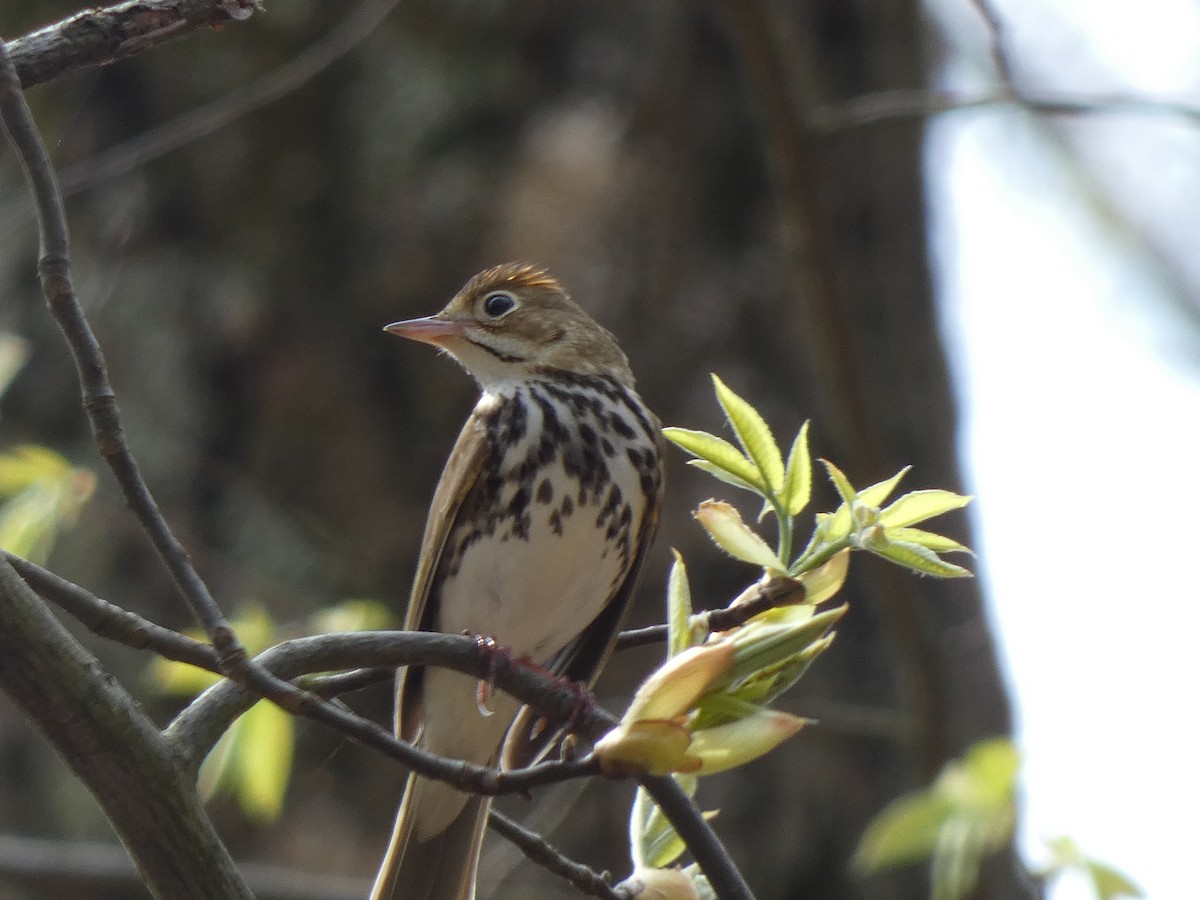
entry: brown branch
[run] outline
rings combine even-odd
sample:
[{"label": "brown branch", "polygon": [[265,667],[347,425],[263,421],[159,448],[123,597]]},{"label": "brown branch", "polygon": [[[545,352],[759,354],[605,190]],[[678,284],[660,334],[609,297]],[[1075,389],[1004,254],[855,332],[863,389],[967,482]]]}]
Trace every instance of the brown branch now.
[{"label": "brown branch", "polygon": [[211,645],[195,640],[91,594],[81,587],[27,560],[4,551],[0,551],[25,582],[38,594],[61,608],[98,636],[137,649],[147,649],[167,659],[187,663],[222,675],[219,658]]},{"label": "brown branch", "polygon": [[[701,612],[692,617],[691,624],[696,630],[711,633],[727,631],[745,624],[750,618],[777,607],[802,603],[806,595],[805,587],[799,580],[779,577],[754,583],[725,607]],[[667,625],[655,625],[620,632],[614,649],[621,650],[665,641],[669,635]]]},{"label": "brown branch", "polygon": [[242,21],[261,11],[259,0],[131,0],[113,6],[90,9],[11,41],[6,48],[22,86],[28,88],[84,68],[104,65],[132,56],[201,27],[219,28],[229,21]]},{"label": "brown branch", "polygon": [[[144,894],[144,884],[128,854],[121,846],[112,843],[57,840],[10,834],[0,834],[0,875],[6,883],[16,884],[31,892],[31,896],[84,896],[95,895],[136,897]],[[240,862],[238,867],[256,900],[361,900],[370,891],[370,882],[355,877],[306,872],[255,862]]]},{"label": "brown branch", "polygon": [[154,500],[127,442],[102,351],[82,311],[72,286],[68,231],[55,173],[26,103],[5,48],[0,43],[0,118],[18,155],[33,194],[38,215],[40,256],[38,268],[44,294],[53,316],[65,336],[78,373],[83,400],[97,446],[114,475],[126,501],[172,577],[176,587],[216,649],[222,673],[288,711],[314,718],[345,730],[361,729],[366,723],[342,709],[269,674],[251,660]]},{"label": "brown branch", "polygon": [[[331,653],[357,664],[372,658],[371,648],[379,651],[381,665],[327,676],[297,677],[322,696],[330,697],[390,678],[397,664],[436,664],[438,660],[411,651],[422,643],[441,644],[439,635],[386,632],[379,634],[325,635],[280,645],[262,656],[280,658],[279,662],[264,660],[265,666],[288,678],[291,668],[326,671],[337,663]],[[23,559],[3,553],[19,576],[42,596],[52,600],[100,636],[219,673],[218,659],[212,647],[183,636],[105,601],[66,580]],[[465,791],[491,795],[518,793],[570,779],[598,775],[599,769],[594,757],[573,761],[552,761],[520,770],[501,771],[434,756],[396,740],[391,733],[368,721],[348,713],[358,725],[345,733],[357,740],[368,734],[367,742],[423,774],[446,781]],[[194,772],[218,735],[258,698],[227,682],[198,699],[167,731],[176,747],[187,745],[180,759],[184,768]],[[568,858],[535,833],[492,811],[488,822],[532,860],[586,893],[611,900],[625,900],[627,894],[590,869]],[[543,709],[566,703],[559,720],[594,738],[610,728],[617,720],[596,706],[581,720],[576,690],[525,666],[515,665],[512,671],[530,675],[538,692],[518,697]],[[779,579],[753,585],[727,609],[714,611],[708,615],[725,614],[724,629],[795,596],[799,584]],[[508,674],[472,639],[451,636],[461,649],[449,663],[478,677],[493,676],[498,687],[508,690]],[[257,896],[291,896],[284,888],[246,871]],[[382,736],[389,747],[372,744]],[[351,648],[327,646],[351,642]],[[398,648],[403,659],[393,659]]]},{"label": "brown branch", "polygon": [[253,900],[205,814],[194,785],[179,777],[178,761],[169,745],[122,686],[72,637],[10,565],[0,557],[0,685],[95,796],[155,897],[173,900]]},{"label": "brown branch", "polygon": [[[594,740],[616,725],[616,718],[593,702],[580,707],[578,690],[523,664],[493,653],[468,636],[433,633],[381,631],[316,636],[285,642],[259,655],[255,661],[260,670],[270,670],[276,678],[292,679],[314,671],[331,671],[361,665],[394,667],[402,664],[443,666],[493,683],[498,688],[539,710],[553,723],[569,723],[572,731]],[[491,795],[523,792],[536,787],[597,773],[595,758],[545,763],[519,770],[502,772],[430,755],[396,739],[389,730],[307,695],[313,701],[294,711],[336,728],[359,742],[396,759],[421,774],[451,782],[465,791]],[[685,843],[721,900],[752,900],[751,893],[701,812],[671,778],[642,780]],[[256,702],[258,695],[228,680],[209,689],[177,717],[166,734],[193,768],[233,719]]]},{"label": "brown branch", "polygon": [[732,861],[707,822],[694,803],[673,778],[668,776],[644,776],[639,781],[675,829],[702,870],[720,900],[754,900],[754,896],[744,878]]},{"label": "brown branch", "polygon": [[297,685],[320,697],[328,699],[340,696],[381,683],[393,681],[395,677],[395,669],[384,667],[357,668],[350,671],[327,675],[305,676],[297,679]]},{"label": "brown branch", "polygon": [[502,836],[519,849],[528,859],[550,872],[561,877],[582,893],[608,900],[632,900],[629,893],[610,884],[606,877],[586,866],[571,860],[539,834],[524,827],[493,808],[489,813],[488,827]]},{"label": "brown branch", "polygon": [[[309,673],[335,671],[362,665],[392,668],[403,665],[438,665],[491,681],[497,688],[538,709],[554,723],[571,723],[573,730],[593,741],[616,724],[616,719],[593,702],[580,711],[578,690],[528,666],[492,652],[467,636],[427,632],[366,631],[314,636],[285,641],[255,657],[255,665],[278,679],[294,680]],[[447,781],[464,790],[489,795],[518,792],[594,772],[593,762],[548,763],[526,770],[504,772],[445,759],[425,753],[393,736],[393,732],[340,707],[311,697],[295,713],[321,722],[429,777]],[[209,689],[179,714],[166,731],[191,769],[195,768],[235,718],[259,700],[259,693],[227,680]]]}]

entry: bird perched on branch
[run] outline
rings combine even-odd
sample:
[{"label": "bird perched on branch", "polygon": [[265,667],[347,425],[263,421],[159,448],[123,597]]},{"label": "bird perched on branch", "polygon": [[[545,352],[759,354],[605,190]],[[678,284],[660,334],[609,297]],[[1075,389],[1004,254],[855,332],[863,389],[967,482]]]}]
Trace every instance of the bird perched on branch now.
[{"label": "bird perched on branch", "polygon": [[[477,274],[437,315],[390,324],[385,331],[439,347],[460,363],[477,381],[482,393],[448,458],[430,508],[404,628],[486,636],[515,656],[590,685],[609,652],[658,521],[662,487],[660,423],[637,395],[628,362],[613,336],[593,320],[546,271],[508,263]],[[471,900],[475,894],[476,868],[490,800],[411,774],[372,900]],[[396,734],[437,755],[493,766],[520,704],[500,692],[489,699],[490,714],[479,706],[476,681],[460,673],[435,668],[409,668],[397,674]]]}]

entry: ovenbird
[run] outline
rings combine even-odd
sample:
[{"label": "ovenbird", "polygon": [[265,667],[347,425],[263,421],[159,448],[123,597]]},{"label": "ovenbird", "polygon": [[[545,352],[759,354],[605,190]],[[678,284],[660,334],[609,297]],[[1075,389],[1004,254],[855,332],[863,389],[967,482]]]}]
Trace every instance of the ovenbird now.
[{"label": "ovenbird", "polygon": [[[482,393],[448,458],[430,509],[404,627],[487,637],[514,655],[569,678],[591,684],[608,654],[658,522],[662,485],[660,424],[637,395],[628,362],[613,336],[590,317],[548,273],[529,266],[506,263],[473,277],[439,314],[387,325],[388,332],[436,346],[457,360],[477,381]],[[474,897],[477,863],[490,800],[412,774],[372,896],[373,900],[470,900]],[[410,668],[397,673],[396,734],[435,754],[492,766],[520,704],[503,693],[489,699],[490,713],[480,708],[475,680],[449,670]]]}]

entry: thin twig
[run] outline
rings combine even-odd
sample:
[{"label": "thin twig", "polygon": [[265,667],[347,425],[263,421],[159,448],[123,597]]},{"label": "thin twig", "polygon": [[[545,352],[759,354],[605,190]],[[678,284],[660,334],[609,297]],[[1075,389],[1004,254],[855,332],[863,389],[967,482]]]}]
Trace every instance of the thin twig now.
[{"label": "thin twig", "polygon": [[754,900],[754,896],[741,873],[730,858],[709,824],[689,797],[675,780],[668,776],[644,776],[639,781],[675,829],[702,870],[717,896],[723,900]]},{"label": "thin twig", "polygon": [[163,125],[135,137],[113,148],[65,169],[61,177],[64,195],[69,196],[121,175],[210,134],[298,89],[365,40],[394,8],[399,0],[364,0],[320,41],[309,47],[287,63],[213,102],[185,114]]},{"label": "thin twig", "polygon": [[[617,719],[593,702],[580,709],[578,689],[515,661],[499,658],[467,636],[428,632],[366,631],[299,638],[278,644],[256,657],[254,665],[277,679],[294,679],[312,672],[335,671],[365,663],[369,666],[430,665],[452,668],[478,678],[489,678],[499,689],[538,709],[554,723],[571,723],[572,730],[593,741],[613,726]],[[395,737],[390,731],[345,709],[303,693],[309,699],[294,710],[297,714],[317,720],[429,777],[447,781],[467,791],[488,794],[512,793],[594,772],[597,764],[590,760],[545,763],[537,767],[507,772],[445,760],[422,752]],[[260,699],[257,691],[226,680],[210,688],[178,715],[166,731],[183,757],[194,768],[234,720]]]},{"label": "thin twig", "polygon": [[[125,848],[112,842],[49,839],[13,834],[0,834],[0,878],[30,891],[30,896],[117,896],[144,896],[144,882]],[[236,864],[256,900],[360,900],[369,893],[370,883],[361,878],[309,872],[249,861]]]},{"label": "thin twig", "polygon": [[[755,616],[777,607],[802,603],[806,595],[805,587],[800,581],[788,578],[773,578],[767,581],[754,583],[725,607],[701,612],[694,615],[690,624],[695,630],[707,633],[724,632],[740,626]],[[669,635],[667,625],[654,625],[622,632],[618,636],[615,648],[621,650],[665,641]]]},{"label": "thin twig", "polygon": [[0,551],[27,584],[42,597],[54,603],[75,618],[96,635],[136,649],[147,649],[167,659],[186,663],[221,674],[219,657],[213,647],[158,624],[92,594],[81,587],[27,560],[4,551]]},{"label": "thin twig", "polygon": [[984,23],[989,35],[989,52],[1002,84],[1015,95],[1017,94],[1013,68],[1006,49],[1005,28],[1003,21],[991,0],[970,0],[970,5],[974,7]]},{"label": "thin twig", "polygon": [[80,69],[107,64],[139,53],[202,27],[220,28],[225,22],[246,20],[262,9],[259,0],[132,0],[107,7],[90,9],[11,41],[7,49],[21,84],[26,89]]},{"label": "thin twig", "polygon": [[651,644],[664,643],[668,637],[668,626],[663,624],[622,631],[618,634],[614,647],[615,652]]},{"label": "thin twig", "polygon": [[865,94],[845,102],[820,108],[809,114],[808,125],[815,133],[825,136],[864,126],[885,122],[930,118],[939,114],[1004,105],[1014,105],[1034,113],[1057,116],[1086,116],[1126,114],[1178,116],[1200,126],[1200,108],[1186,103],[1117,94],[1086,95],[1066,94],[1024,93],[1018,96],[1007,90],[993,91],[972,94],[953,92],[896,89]]},{"label": "thin twig", "polygon": [[[571,730],[593,741],[616,725],[618,719],[594,702],[580,705],[577,687],[565,685],[531,667],[492,654],[471,637],[438,633],[381,631],[316,636],[285,642],[257,656],[257,665],[279,677],[291,679],[313,671],[332,671],[365,663],[370,666],[427,665],[451,668],[477,678],[489,678],[497,688],[538,709],[553,723],[570,723]],[[390,731],[329,704],[315,702],[296,711],[329,725],[423,774],[452,783],[467,791],[490,795],[525,792],[531,788],[598,773],[596,758],[550,762],[506,773],[432,756],[396,739]],[[720,900],[752,900],[752,895],[700,811],[670,778],[642,780],[705,873]],[[193,766],[236,716],[258,700],[257,695],[228,680],[210,689],[179,715],[166,731],[184,758],[190,758]]]},{"label": "thin twig", "polygon": [[527,858],[552,873],[561,877],[583,893],[608,900],[630,900],[629,892],[613,887],[605,876],[580,863],[571,860],[538,833],[524,827],[493,808],[489,813],[489,828],[502,836],[519,849]]},{"label": "thin twig", "polygon": [[317,696],[328,699],[337,697],[381,683],[395,681],[395,669],[385,667],[370,667],[332,674],[307,676],[297,679],[297,684]]}]

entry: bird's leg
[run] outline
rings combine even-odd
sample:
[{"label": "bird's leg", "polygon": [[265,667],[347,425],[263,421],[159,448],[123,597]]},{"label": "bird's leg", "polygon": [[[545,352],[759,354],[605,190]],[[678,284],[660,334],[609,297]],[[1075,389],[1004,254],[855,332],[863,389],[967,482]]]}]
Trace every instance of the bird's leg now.
[{"label": "bird's leg", "polygon": [[487,666],[485,678],[481,679],[477,684],[476,693],[476,702],[479,713],[485,717],[490,717],[494,712],[487,705],[494,686],[498,664],[497,659],[502,656],[510,663],[514,662],[511,652],[506,648],[500,646],[490,637],[482,635],[473,635],[474,639],[481,653],[487,656]]},{"label": "bird's leg", "polygon": [[[480,715],[487,717],[494,713],[487,705],[494,686],[501,659],[508,665],[522,666],[551,680],[561,687],[571,692],[574,698],[571,711],[563,727],[564,731],[570,731],[585,713],[594,707],[594,699],[587,685],[556,673],[535,662],[527,656],[515,656],[512,649],[499,645],[492,637],[477,634],[472,635],[481,653],[487,656],[486,676],[477,683],[476,702]],[[544,716],[539,718],[530,737],[535,738],[550,724]]]}]

